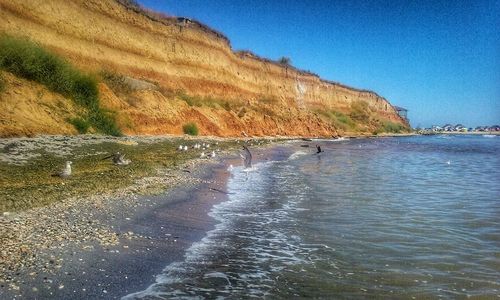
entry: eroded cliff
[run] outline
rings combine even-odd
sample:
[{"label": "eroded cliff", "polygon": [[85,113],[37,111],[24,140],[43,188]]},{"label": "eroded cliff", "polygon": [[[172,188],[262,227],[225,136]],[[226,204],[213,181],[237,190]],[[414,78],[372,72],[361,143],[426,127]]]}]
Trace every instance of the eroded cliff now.
[{"label": "eroded cliff", "polygon": [[[126,134],[181,134],[184,123],[193,122],[198,125],[201,134],[225,136],[256,135],[322,136],[356,133],[372,133],[385,123],[390,122],[407,126],[387,100],[373,92],[356,89],[321,79],[317,76],[288,66],[257,57],[248,52],[234,52],[224,36],[194,21],[160,16],[114,0],[0,0],[0,31],[11,35],[24,36],[63,56],[81,69],[96,75],[99,79],[101,106],[114,112],[119,126]],[[36,101],[31,97],[26,97],[28,86],[33,84],[7,74],[6,87],[1,95],[4,106],[15,102],[31,108],[0,111],[0,136],[45,133],[67,133],[74,132],[65,123],[64,114],[73,115],[77,109],[68,104],[52,106],[42,119],[35,117],[48,100]],[[28,121],[36,118],[37,122]]]}]

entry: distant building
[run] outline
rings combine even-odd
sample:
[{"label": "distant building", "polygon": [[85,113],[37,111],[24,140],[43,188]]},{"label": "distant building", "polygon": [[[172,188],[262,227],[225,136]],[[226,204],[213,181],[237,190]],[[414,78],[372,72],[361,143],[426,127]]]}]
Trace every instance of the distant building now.
[{"label": "distant building", "polygon": [[433,125],[431,128],[432,131],[437,132],[443,131],[443,128],[442,127],[437,125]]},{"label": "distant building", "polygon": [[453,129],[453,131],[462,132],[465,130],[463,129],[467,129],[461,124],[457,124]]},{"label": "distant building", "polygon": [[447,132],[453,131],[454,127],[454,126],[450,124],[447,124],[443,126],[443,131],[449,131]]},{"label": "distant building", "polygon": [[406,120],[408,123],[409,121],[407,115],[408,110],[404,108],[398,106],[394,106],[395,109],[399,116]]}]

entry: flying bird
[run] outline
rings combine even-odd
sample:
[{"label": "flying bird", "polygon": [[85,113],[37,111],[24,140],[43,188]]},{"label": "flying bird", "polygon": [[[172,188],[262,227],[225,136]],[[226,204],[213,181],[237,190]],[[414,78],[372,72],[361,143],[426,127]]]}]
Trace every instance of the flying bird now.
[{"label": "flying bird", "polygon": [[112,162],[116,165],[127,165],[131,163],[131,160],[129,159],[125,159],[125,154],[121,154],[120,152],[116,152],[116,153],[111,155],[104,158],[103,159],[103,160],[107,159],[112,158]]},{"label": "flying bird", "polygon": [[244,162],[245,169],[250,169],[252,166],[252,155],[247,146],[244,145],[243,148],[245,151],[244,155],[240,154],[240,155],[243,160],[243,164]]},{"label": "flying bird", "polygon": [[70,176],[71,176],[72,171],[71,164],[72,166],[72,161],[66,161],[65,166],[62,170],[58,172],[51,175],[51,176],[55,177],[56,176],[63,178],[67,178]]},{"label": "flying bird", "polygon": [[318,145],[316,145],[317,150],[316,154],[319,154],[320,153],[325,151],[322,151],[321,147]]}]

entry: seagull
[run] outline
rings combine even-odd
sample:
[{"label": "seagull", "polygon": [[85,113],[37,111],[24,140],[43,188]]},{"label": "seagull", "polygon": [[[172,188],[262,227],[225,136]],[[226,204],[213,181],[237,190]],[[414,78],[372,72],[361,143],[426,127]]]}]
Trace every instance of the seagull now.
[{"label": "seagull", "polygon": [[183,145],[179,145],[178,150],[181,151],[183,150]]},{"label": "seagull", "polygon": [[240,155],[243,160],[243,164],[244,162],[245,169],[250,169],[252,166],[252,155],[247,146],[244,145],[243,148],[245,150],[245,154],[244,155],[240,154]]},{"label": "seagull", "polygon": [[183,151],[187,151],[188,149],[187,145],[186,147],[185,145],[183,148]]},{"label": "seagull", "polygon": [[55,177],[56,176],[63,178],[67,178],[67,177],[71,176],[72,171],[71,167],[72,163],[72,161],[66,161],[65,166],[61,171],[53,174],[51,176]]},{"label": "seagull", "polygon": [[103,158],[103,160],[110,158],[112,158],[113,163],[116,165],[126,165],[130,164],[131,160],[129,159],[125,159],[125,154],[121,154],[120,152],[116,152],[115,154]]},{"label": "seagull", "polygon": [[205,157],[205,153],[203,151],[200,156],[200,158],[204,158]]},{"label": "seagull", "polygon": [[319,154],[320,153],[325,151],[322,151],[321,147],[318,145],[316,145],[317,150],[316,154]]},{"label": "seagull", "polygon": [[210,155],[209,153],[209,157],[214,158],[215,158],[216,154],[215,155],[215,151],[212,151]]}]

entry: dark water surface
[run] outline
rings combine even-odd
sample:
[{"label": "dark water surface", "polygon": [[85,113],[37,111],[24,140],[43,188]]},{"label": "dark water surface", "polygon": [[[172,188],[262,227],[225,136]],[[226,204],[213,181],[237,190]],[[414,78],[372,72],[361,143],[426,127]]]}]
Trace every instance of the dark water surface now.
[{"label": "dark water surface", "polygon": [[214,206],[211,215],[221,223],[202,240],[189,249],[185,260],[168,266],[148,290],[128,296],[134,298],[264,298],[268,299],[299,298],[445,298],[449,299],[473,297],[498,299],[500,293],[500,137],[466,136],[433,136],[429,137],[387,138],[328,142],[320,142],[325,153],[314,155],[312,149],[293,146],[297,151],[286,161],[259,163],[250,173],[236,167],[227,188],[231,193],[229,201]]}]

